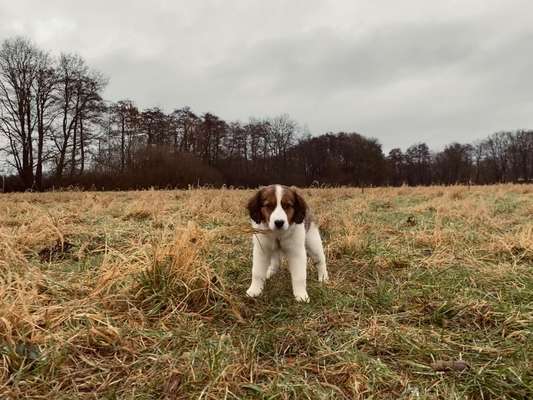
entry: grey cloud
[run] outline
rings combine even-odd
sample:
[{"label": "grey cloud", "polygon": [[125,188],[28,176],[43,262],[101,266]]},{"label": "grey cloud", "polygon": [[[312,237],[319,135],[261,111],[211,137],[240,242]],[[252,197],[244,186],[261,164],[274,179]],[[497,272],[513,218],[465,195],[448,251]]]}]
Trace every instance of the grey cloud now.
[{"label": "grey cloud", "polygon": [[378,138],[387,150],[396,146],[405,147],[421,139],[436,148],[453,140],[468,142],[502,129],[532,127],[531,99],[533,59],[530,55],[533,28],[528,17],[533,9],[530,2],[519,0],[493,0],[477,3],[447,1],[436,4],[422,0],[410,0],[393,4],[381,0],[341,1],[314,0],[283,2],[243,1],[221,2],[217,1],[187,2],[97,1],[86,3],[51,0],[47,2],[20,1],[16,3],[0,0],[0,40],[14,34],[27,34],[40,45],[56,53],[63,50],[80,52],[90,64],[111,79],[105,96],[111,99],[130,98],[143,107],[159,106],[169,110],[189,104],[197,112],[214,112],[223,118],[245,120],[250,116],[264,116],[286,112],[317,135],[326,131],[355,131]]},{"label": "grey cloud", "polygon": [[274,76],[270,90],[277,92],[297,89],[305,93],[322,93],[333,92],[347,88],[364,88],[385,85],[412,74],[422,75],[454,65],[472,55],[481,39],[480,34],[466,24],[440,24],[394,25],[358,36],[344,36],[335,31],[323,29],[292,37],[261,42],[239,52],[237,58],[228,63],[212,66],[210,73],[222,80],[247,81]]}]

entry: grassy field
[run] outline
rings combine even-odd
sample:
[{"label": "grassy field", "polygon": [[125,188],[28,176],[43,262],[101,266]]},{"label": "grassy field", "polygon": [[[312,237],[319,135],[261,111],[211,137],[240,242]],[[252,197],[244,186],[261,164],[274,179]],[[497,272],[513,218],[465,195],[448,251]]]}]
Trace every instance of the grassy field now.
[{"label": "grassy field", "polygon": [[331,283],[319,285],[312,265],[308,278],[310,304],[294,302],[286,268],[268,282],[264,294],[256,300],[244,297],[251,276],[251,241],[244,203],[253,191],[216,190],[0,194],[0,398],[86,399],[392,399],[533,399],[533,186],[504,185],[485,187],[367,189],[310,189],[302,191],[321,223]]}]

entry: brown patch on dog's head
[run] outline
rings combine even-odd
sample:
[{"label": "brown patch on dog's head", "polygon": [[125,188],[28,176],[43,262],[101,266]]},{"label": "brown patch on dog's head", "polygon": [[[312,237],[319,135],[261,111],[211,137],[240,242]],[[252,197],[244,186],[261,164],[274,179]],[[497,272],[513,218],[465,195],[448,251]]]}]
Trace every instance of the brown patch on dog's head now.
[{"label": "brown patch on dog's head", "polygon": [[[268,223],[271,215],[277,206],[276,189],[276,185],[270,185],[259,190],[255,194],[248,202],[247,207],[251,219],[258,224],[262,223]],[[287,216],[287,221],[289,225],[294,223],[298,224],[303,223],[307,213],[307,205],[305,201],[294,187],[281,186],[282,191],[281,196],[281,205]]]},{"label": "brown patch on dog's head", "polygon": [[284,210],[287,215],[289,225],[293,223],[299,224],[303,222],[305,218],[307,211],[307,205],[304,199],[299,194],[294,187],[283,187],[283,190],[281,203]]},{"label": "brown patch on dog's head", "polygon": [[271,214],[275,208],[277,204],[276,199],[275,188],[274,184],[270,186],[264,187],[257,191],[253,197],[248,201],[247,207],[251,219],[258,224],[262,222],[268,223]]}]

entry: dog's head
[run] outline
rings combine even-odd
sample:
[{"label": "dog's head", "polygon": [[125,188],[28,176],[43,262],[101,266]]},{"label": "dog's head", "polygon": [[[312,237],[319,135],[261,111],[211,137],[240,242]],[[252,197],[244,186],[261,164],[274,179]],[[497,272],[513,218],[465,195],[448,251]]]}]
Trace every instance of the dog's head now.
[{"label": "dog's head", "polygon": [[299,224],[303,222],[305,218],[307,210],[307,205],[303,198],[299,195],[295,189],[280,185],[272,185],[261,188],[248,202],[247,208],[251,219],[258,224],[263,223],[267,224],[269,228],[274,231],[279,230],[286,230],[293,224]]}]

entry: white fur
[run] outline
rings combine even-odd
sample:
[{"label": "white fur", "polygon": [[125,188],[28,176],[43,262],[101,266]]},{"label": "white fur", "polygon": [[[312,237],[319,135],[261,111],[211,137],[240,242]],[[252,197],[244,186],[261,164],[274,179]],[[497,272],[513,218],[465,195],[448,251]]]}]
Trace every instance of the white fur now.
[{"label": "white fur", "polygon": [[280,185],[276,185],[275,189],[276,201],[276,206],[271,214],[270,219],[268,225],[269,229],[273,231],[277,229],[275,222],[278,221],[283,221],[283,227],[280,229],[288,230],[289,226],[288,219],[286,213],[281,204],[281,201],[283,193],[283,189]]},{"label": "white fur", "polygon": [[[318,280],[325,283],[328,279],[325,256],[318,227],[312,222],[307,232],[303,223],[289,225],[287,216],[281,205],[282,186],[276,185],[276,198],[277,204],[267,223],[258,224],[252,221],[252,226],[256,229],[265,231],[265,233],[253,234],[253,251],[252,282],[246,294],[251,297],[259,296],[263,290],[266,280],[276,273],[279,269],[282,253],[287,257],[294,296],[297,301],[309,302],[309,298],[306,288],[307,266],[307,251],[318,268]],[[283,220],[285,225],[280,229],[276,229],[274,221]]]}]

